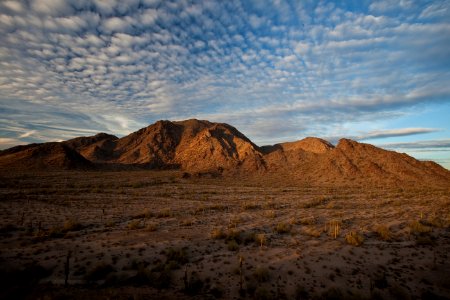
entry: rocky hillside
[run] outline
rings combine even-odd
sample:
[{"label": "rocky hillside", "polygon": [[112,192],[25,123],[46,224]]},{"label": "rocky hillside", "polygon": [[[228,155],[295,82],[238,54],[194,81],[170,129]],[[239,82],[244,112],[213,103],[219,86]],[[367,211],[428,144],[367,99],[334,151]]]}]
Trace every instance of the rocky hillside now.
[{"label": "rocky hillside", "polygon": [[310,183],[343,183],[360,182],[393,183],[450,184],[450,172],[434,162],[421,162],[407,155],[378,148],[374,146],[342,138],[336,146],[322,139],[309,137],[299,141],[283,143],[270,146],[258,147],[234,127],[226,124],[192,119],[178,122],[160,121],[121,138],[103,133],[90,137],[80,137],[60,143],[48,143],[14,147],[0,152],[0,168],[35,169],[82,169],[95,168],[100,169],[111,166],[148,168],[149,169],[178,169],[191,173],[206,173],[285,178],[291,181]]}]

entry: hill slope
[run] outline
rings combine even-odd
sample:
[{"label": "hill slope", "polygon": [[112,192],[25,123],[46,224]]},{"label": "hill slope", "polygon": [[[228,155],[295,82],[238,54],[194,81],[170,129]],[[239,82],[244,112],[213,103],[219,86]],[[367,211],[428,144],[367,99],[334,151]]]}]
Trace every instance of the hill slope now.
[{"label": "hill slope", "polygon": [[63,143],[49,142],[51,143],[37,144],[33,144],[25,146],[20,146],[14,147],[0,153],[0,169],[33,170],[68,169],[89,169],[93,167],[93,165],[90,161],[86,159],[76,151]]},{"label": "hill slope", "polygon": [[160,121],[121,138],[102,133],[91,137],[80,137],[60,143],[48,143],[14,147],[0,152],[0,168],[35,169],[63,169],[114,166],[128,167],[135,166],[152,169],[163,169],[172,168],[194,173],[208,172],[263,177],[277,177],[291,181],[307,183],[325,183],[336,184],[357,182],[362,183],[410,183],[450,185],[450,172],[434,162],[421,162],[405,154],[384,150],[371,145],[343,139],[335,146],[322,139],[309,137],[299,141],[283,143],[270,146],[258,147],[234,127],[227,124],[192,119],[178,122]]},{"label": "hill slope", "polygon": [[336,147],[323,140],[315,138],[307,138],[298,142],[278,144],[265,149],[266,153],[264,157],[270,171],[292,177],[298,180],[314,183],[334,183],[357,182],[380,183],[411,183],[436,184],[450,184],[450,171],[435,163],[419,161],[405,154],[395,152],[382,149],[369,144],[360,143],[347,139],[341,139]]}]

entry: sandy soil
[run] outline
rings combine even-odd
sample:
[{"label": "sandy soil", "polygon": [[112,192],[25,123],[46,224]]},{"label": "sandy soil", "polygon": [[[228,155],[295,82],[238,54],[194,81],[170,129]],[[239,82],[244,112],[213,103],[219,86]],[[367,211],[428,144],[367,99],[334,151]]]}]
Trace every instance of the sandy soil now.
[{"label": "sandy soil", "polygon": [[0,175],[0,242],[1,298],[6,299],[146,299],[151,298],[238,299],[243,298],[258,299],[450,299],[450,226],[450,189],[349,186],[299,186],[282,182],[226,178],[183,178],[182,173],[169,171],[159,172],[135,171],[131,172],[88,172],[4,173]]}]

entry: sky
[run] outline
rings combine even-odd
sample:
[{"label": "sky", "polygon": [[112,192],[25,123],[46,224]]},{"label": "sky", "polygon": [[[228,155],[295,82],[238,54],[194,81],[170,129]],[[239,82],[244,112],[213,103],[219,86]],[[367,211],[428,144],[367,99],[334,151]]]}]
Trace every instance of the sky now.
[{"label": "sky", "polygon": [[423,160],[433,160],[450,169],[450,1],[381,0],[377,1],[302,1],[164,0],[0,0],[0,149],[36,142],[58,141],[105,132],[121,137],[160,120],[180,120],[195,118],[232,124],[259,146],[300,139],[309,136],[321,137],[335,143],[341,138],[349,138],[408,154]]}]

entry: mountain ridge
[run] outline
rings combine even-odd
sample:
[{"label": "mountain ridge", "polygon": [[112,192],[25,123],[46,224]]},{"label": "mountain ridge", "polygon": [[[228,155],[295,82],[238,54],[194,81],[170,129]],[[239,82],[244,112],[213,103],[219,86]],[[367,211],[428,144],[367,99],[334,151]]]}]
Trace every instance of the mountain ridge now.
[{"label": "mountain ridge", "polygon": [[0,169],[40,170],[55,169],[103,169],[118,166],[122,169],[137,167],[147,169],[177,169],[191,174],[242,175],[259,177],[270,176],[284,177],[301,182],[322,183],[371,182],[399,183],[403,182],[448,185],[450,181],[450,171],[435,163],[419,161],[405,154],[382,149],[369,144],[361,143],[348,139],[341,139],[336,146],[321,138],[309,137],[297,141],[259,147],[233,126],[225,123],[216,123],[204,120],[189,119],[182,121],[173,121],[161,120],[157,122],[121,138],[105,133],[100,133],[93,136],[80,137],[58,143],[33,144],[13,147],[0,152]]}]

